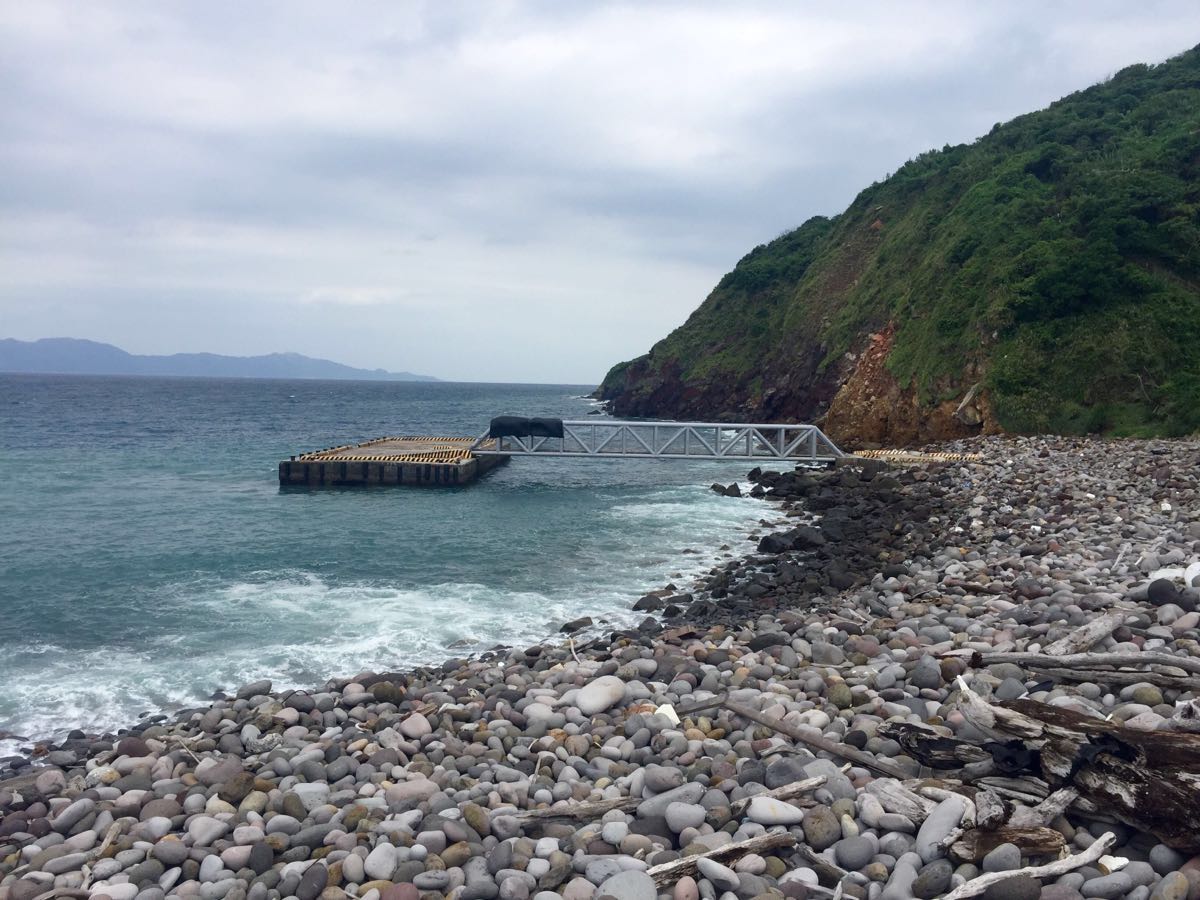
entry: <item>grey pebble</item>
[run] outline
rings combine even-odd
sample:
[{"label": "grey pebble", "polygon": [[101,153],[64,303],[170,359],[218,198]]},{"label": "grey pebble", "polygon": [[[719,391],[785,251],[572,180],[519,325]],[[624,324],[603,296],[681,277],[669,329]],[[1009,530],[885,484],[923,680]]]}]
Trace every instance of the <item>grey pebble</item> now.
[{"label": "grey pebble", "polygon": [[1011,871],[1021,867],[1021,853],[1019,848],[1011,843],[1005,843],[996,847],[984,856],[981,865],[982,871],[986,873]]}]

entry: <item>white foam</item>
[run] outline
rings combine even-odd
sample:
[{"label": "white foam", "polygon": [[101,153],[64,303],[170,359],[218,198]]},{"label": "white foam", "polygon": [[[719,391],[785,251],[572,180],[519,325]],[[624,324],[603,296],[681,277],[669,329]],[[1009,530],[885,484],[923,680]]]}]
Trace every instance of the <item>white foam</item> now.
[{"label": "white foam", "polygon": [[[78,649],[49,644],[23,647],[21,660],[10,660],[4,694],[0,699],[0,730],[36,739],[60,736],[73,727],[94,733],[132,724],[140,714],[200,705],[212,692],[269,677],[277,689],[318,686],[327,679],[368,670],[405,669],[504,644],[521,646],[555,636],[561,622],[588,615],[609,627],[628,627],[642,618],[630,608],[638,594],[659,587],[678,572],[691,580],[709,570],[722,554],[716,547],[733,542],[757,525],[765,509],[761,502],[720,497],[690,486],[655,489],[635,502],[616,503],[604,515],[610,522],[597,524],[601,538],[580,549],[574,572],[568,566],[545,591],[508,590],[478,583],[450,581],[413,588],[366,581],[336,582],[306,569],[247,573],[243,578],[224,582],[203,579],[173,584],[159,601],[166,606],[189,609],[194,629],[162,635],[145,647]],[[0,754],[14,752],[21,742],[0,740]]]}]

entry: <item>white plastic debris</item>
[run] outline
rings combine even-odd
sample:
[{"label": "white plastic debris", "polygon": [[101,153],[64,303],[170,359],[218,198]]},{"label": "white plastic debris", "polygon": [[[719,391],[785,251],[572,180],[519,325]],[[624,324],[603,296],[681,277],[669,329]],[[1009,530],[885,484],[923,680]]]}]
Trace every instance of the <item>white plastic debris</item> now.
[{"label": "white plastic debris", "polygon": [[1108,855],[1104,855],[1097,862],[1098,868],[1107,875],[1118,871],[1128,865],[1130,859],[1123,857],[1119,857]]},{"label": "white plastic debris", "polygon": [[680,724],[680,719],[672,704],[664,704],[655,708],[655,713],[663,715],[674,725]]},{"label": "white plastic debris", "polygon": [[1150,581],[1165,579],[1173,581],[1182,580],[1185,578],[1185,570],[1181,567],[1166,567],[1152,571],[1148,577]]}]

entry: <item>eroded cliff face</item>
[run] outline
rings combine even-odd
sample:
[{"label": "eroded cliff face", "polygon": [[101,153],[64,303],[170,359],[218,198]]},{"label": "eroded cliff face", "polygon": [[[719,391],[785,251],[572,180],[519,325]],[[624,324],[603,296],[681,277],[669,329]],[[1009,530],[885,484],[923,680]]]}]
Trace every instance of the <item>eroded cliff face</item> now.
[{"label": "eroded cliff face", "polygon": [[818,424],[840,445],[850,449],[909,446],[920,443],[1003,432],[993,413],[976,364],[965,364],[961,384],[942,383],[939,393],[951,399],[922,403],[914,387],[901,385],[886,365],[894,344],[896,325],[892,323],[859,341],[859,351],[847,353],[823,371],[820,366],[822,347],[792,347],[797,353],[791,360],[764,360],[763,366],[753,371],[754,378],[736,382],[717,380],[699,383],[683,381],[677,364],[655,368],[651,355],[634,361],[626,371],[627,383],[611,385],[599,396],[609,401],[610,412],[619,417],[758,422],[805,422]]},{"label": "eroded cliff face", "polygon": [[863,350],[854,360],[853,368],[835,395],[821,424],[826,432],[838,443],[849,448],[898,446],[1003,432],[992,413],[986,391],[980,389],[976,367],[969,365],[963,373],[964,381],[977,380],[958,397],[922,405],[915,390],[901,385],[886,365],[894,344],[896,325],[891,322],[883,331],[870,335]]}]

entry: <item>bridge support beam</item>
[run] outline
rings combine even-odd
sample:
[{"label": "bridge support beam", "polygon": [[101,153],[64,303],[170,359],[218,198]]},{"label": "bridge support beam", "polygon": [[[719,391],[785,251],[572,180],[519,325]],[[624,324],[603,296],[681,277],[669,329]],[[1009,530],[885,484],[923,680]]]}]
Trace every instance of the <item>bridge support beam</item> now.
[{"label": "bridge support beam", "polygon": [[846,455],[817,426],[804,424],[751,424],[652,422],[594,419],[562,421],[563,437],[514,436],[492,437],[490,432],[480,436],[471,448],[474,455],[543,456],[606,458],[639,458],[736,460],[759,461],[784,460],[813,464],[832,463]]}]

